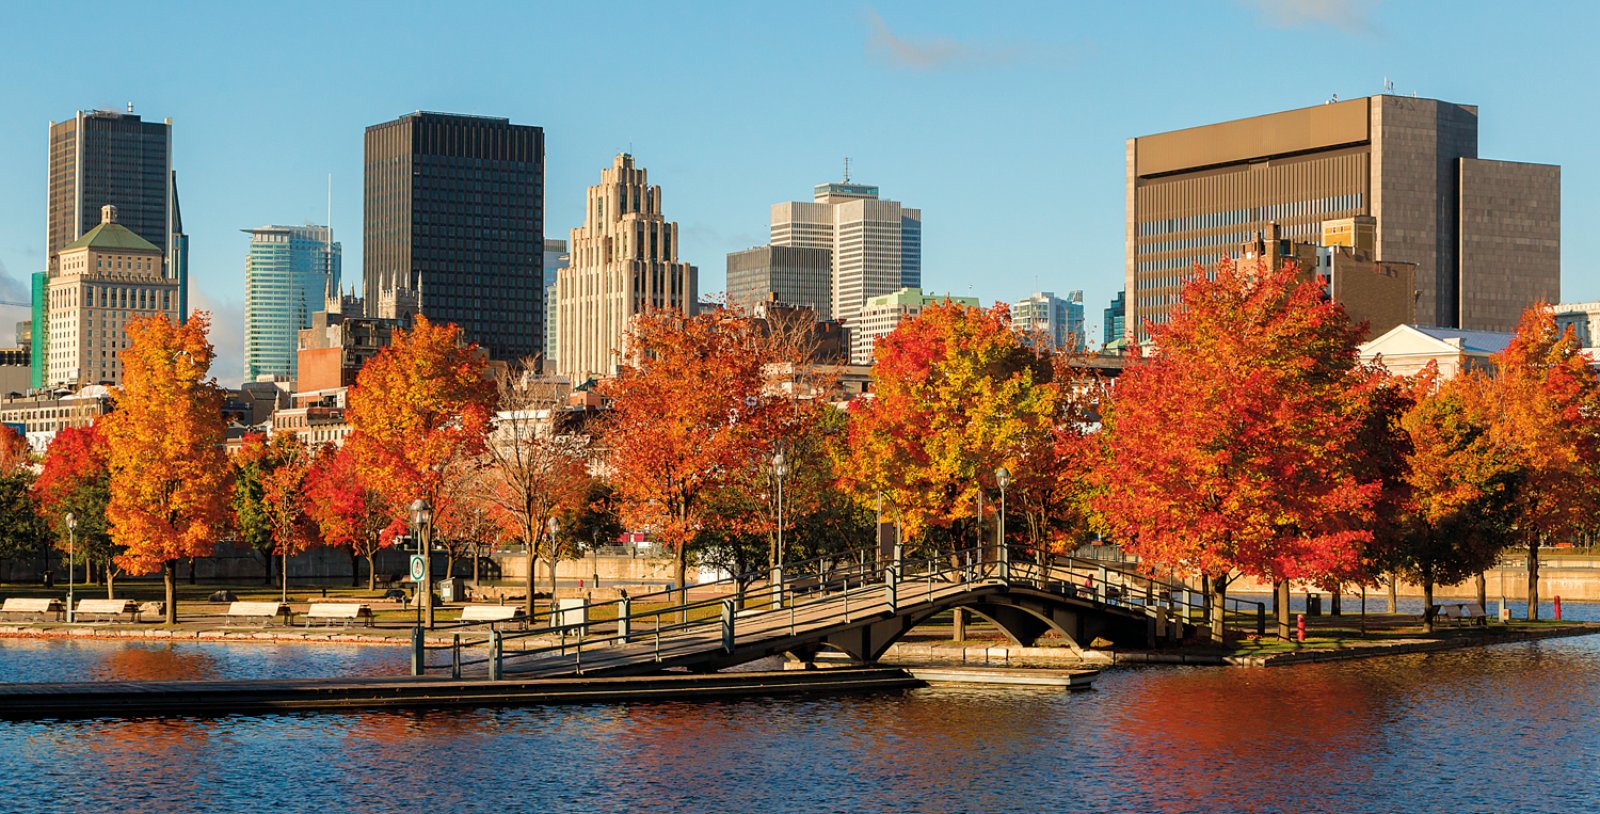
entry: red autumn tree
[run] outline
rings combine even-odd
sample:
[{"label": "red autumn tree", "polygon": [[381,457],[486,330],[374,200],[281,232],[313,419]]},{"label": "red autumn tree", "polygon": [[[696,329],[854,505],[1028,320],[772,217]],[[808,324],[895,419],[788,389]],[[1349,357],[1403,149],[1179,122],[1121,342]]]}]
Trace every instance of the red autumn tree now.
[{"label": "red autumn tree", "polygon": [[9,475],[13,473],[32,462],[32,451],[25,437],[8,426],[0,426],[0,476]]},{"label": "red autumn tree", "polygon": [[[118,571],[113,559],[123,551],[111,542],[106,512],[110,491],[109,448],[104,432],[97,423],[84,427],[71,427],[60,430],[51,441],[43,458],[42,470],[33,490],[55,535],[57,547],[65,552],[70,550],[91,569],[100,568],[105,575],[108,598],[114,598],[114,581]],[[76,526],[69,536],[64,516],[73,514]]]},{"label": "red autumn tree", "polygon": [[131,345],[119,355],[124,369],[123,382],[116,394],[117,410],[102,418],[109,446],[111,485],[108,512],[112,541],[126,550],[115,562],[130,574],[164,572],[166,622],[176,623],[175,588],[177,560],[208,555],[227,526],[229,470],[222,447],[224,440],[221,391],[207,373],[215,352],[207,339],[209,315],[198,311],[180,326],[162,316],[134,319],[126,326]]},{"label": "red autumn tree", "polygon": [[996,471],[1004,465],[1039,506],[1055,506],[1052,493],[1060,485],[1054,457],[1041,453],[1050,448],[1066,410],[1065,391],[1056,380],[1050,356],[1029,346],[1011,329],[1009,311],[1003,304],[987,310],[946,302],[925,309],[876,343],[873,393],[851,402],[849,435],[834,453],[841,487],[870,505],[880,494],[895,511],[908,538],[932,528],[948,529],[963,523],[982,539],[980,508],[998,498]]},{"label": "red autumn tree", "polygon": [[1528,555],[1528,619],[1538,619],[1539,553],[1544,545],[1580,531],[1600,510],[1600,384],[1570,329],[1563,331],[1556,326],[1552,307],[1541,302],[1526,311],[1509,346],[1495,357],[1496,374],[1477,390],[1478,406],[1490,416],[1492,434],[1510,453],[1523,474],[1523,487],[1517,491],[1515,533]]},{"label": "red autumn tree", "polygon": [[376,587],[374,561],[378,551],[392,543],[392,535],[385,535],[393,520],[386,501],[380,493],[366,484],[353,457],[347,448],[336,449],[330,446],[318,450],[305,476],[303,491],[307,514],[316,524],[327,545],[351,547],[352,561],[358,556],[367,561],[368,591]]},{"label": "red autumn tree", "polygon": [[285,571],[288,556],[305,550],[318,541],[314,525],[306,515],[300,486],[310,462],[310,452],[295,434],[278,434],[269,441],[263,434],[253,433],[245,436],[239,450],[230,458],[233,469],[233,490],[230,497],[234,528],[240,539],[262,555],[268,563],[264,581],[272,583],[271,560],[276,555],[281,573]]},{"label": "red autumn tree", "polygon": [[477,345],[465,343],[459,326],[435,323],[419,315],[412,329],[395,331],[391,344],[363,367],[348,397],[347,419],[353,430],[346,443],[364,483],[386,499],[391,519],[404,524],[412,501],[421,497],[437,507],[448,468],[481,454],[494,399],[494,383],[484,378],[485,360]]},{"label": "red autumn tree", "polygon": [[622,517],[634,528],[648,527],[675,555],[674,582],[683,587],[691,543],[704,527],[721,522],[705,511],[707,495],[729,482],[734,471],[769,459],[790,423],[797,403],[779,388],[767,386],[776,369],[796,363],[758,322],[723,309],[687,318],[673,310],[660,310],[638,315],[630,327],[618,377],[601,383],[601,394],[612,401],[612,411],[602,428]]},{"label": "red autumn tree", "polygon": [[1165,325],[1151,325],[1155,349],[1124,372],[1103,412],[1103,457],[1095,472],[1092,504],[1101,526],[1147,565],[1207,576],[1212,594],[1212,637],[1221,642],[1227,584],[1242,574],[1268,580],[1334,581],[1359,578],[1377,483],[1361,481],[1354,471],[1366,375],[1355,368],[1359,332],[1336,303],[1325,300],[1320,280],[1306,280],[1291,266],[1274,270],[1255,264],[1240,267],[1225,259],[1210,276],[1198,266],[1183,288],[1182,305]]}]

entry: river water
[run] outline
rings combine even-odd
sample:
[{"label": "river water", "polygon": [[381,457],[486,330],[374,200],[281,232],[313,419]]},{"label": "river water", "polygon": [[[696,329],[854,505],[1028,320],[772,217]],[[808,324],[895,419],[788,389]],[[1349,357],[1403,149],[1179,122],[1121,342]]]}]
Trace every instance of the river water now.
[{"label": "river water", "polygon": [[[866,696],[420,712],[372,712],[56,722],[0,722],[0,810],[161,812],[356,811],[834,812],[1253,811],[1600,811],[1600,637],[1582,637],[1380,659],[1271,669],[1162,667],[1106,671],[1091,692],[946,686]],[[0,641],[0,681],[399,673],[405,670],[404,648],[243,644]]]}]

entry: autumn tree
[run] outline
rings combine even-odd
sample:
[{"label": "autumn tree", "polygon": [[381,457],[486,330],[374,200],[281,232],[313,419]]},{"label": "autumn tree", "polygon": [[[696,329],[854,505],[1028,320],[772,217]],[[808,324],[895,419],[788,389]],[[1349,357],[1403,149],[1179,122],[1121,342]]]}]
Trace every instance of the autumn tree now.
[{"label": "autumn tree", "polygon": [[1008,308],[1002,304],[987,310],[947,302],[930,306],[876,342],[872,394],[851,401],[849,429],[834,449],[840,486],[866,505],[874,505],[879,497],[897,514],[906,537],[917,537],[932,529],[971,528],[979,542],[984,542],[983,518],[997,507],[996,471],[1004,465],[1031,494],[1040,513],[1035,531],[1042,537],[1061,505],[1053,496],[1066,474],[1049,451],[1060,427],[1070,419],[1066,394],[1049,353],[1029,345],[1011,328]]},{"label": "autumn tree", "polygon": [[348,448],[334,448],[330,446],[317,451],[307,471],[303,485],[306,512],[316,525],[326,545],[347,546],[351,549],[353,580],[357,572],[354,566],[356,556],[364,559],[367,565],[367,589],[372,590],[376,588],[375,558],[379,550],[392,544],[392,537],[384,534],[394,521],[383,495],[365,482]]},{"label": "autumn tree", "polygon": [[459,326],[434,323],[419,314],[411,330],[395,330],[392,342],[362,368],[349,394],[346,417],[353,430],[346,442],[363,483],[384,497],[392,523],[403,526],[409,516],[409,505],[418,497],[438,507],[449,467],[481,455],[494,400],[494,383],[484,378],[485,360],[477,345],[465,343]]},{"label": "autumn tree", "polygon": [[[1512,531],[1521,472],[1512,455],[1490,431],[1490,422],[1466,393],[1476,385],[1470,378],[1457,378],[1422,396],[1401,420],[1408,440],[1404,480],[1406,488],[1401,510],[1395,558],[1400,573],[1419,582],[1424,594],[1424,625],[1432,631],[1434,586],[1455,584],[1492,566]],[[1423,386],[1431,384],[1425,374]]]},{"label": "autumn tree", "polygon": [[1377,484],[1357,477],[1359,408],[1369,377],[1355,366],[1360,329],[1349,322],[1341,306],[1325,298],[1321,281],[1303,279],[1291,264],[1275,270],[1253,263],[1239,267],[1225,259],[1211,276],[1197,266],[1183,287],[1181,305],[1166,324],[1149,326],[1156,347],[1124,371],[1103,411],[1103,455],[1095,471],[1091,504],[1101,528],[1146,565],[1205,576],[1210,581],[1212,638],[1222,641],[1227,585],[1241,574],[1267,580],[1339,581],[1359,578]]},{"label": "autumn tree", "polygon": [[1492,437],[1507,448],[1523,474],[1522,488],[1517,490],[1515,535],[1528,554],[1528,619],[1538,619],[1539,555],[1544,544],[1581,532],[1600,509],[1600,384],[1571,331],[1557,328],[1551,306],[1541,303],[1526,310],[1508,347],[1494,358],[1497,372],[1478,387],[1475,398],[1490,417]]},{"label": "autumn tree", "polygon": [[613,404],[602,430],[609,456],[610,474],[625,521],[633,528],[649,528],[674,556],[674,584],[683,587],[692,543],[703,529],[721,522],[707,510],[707,495],[733,481],[735,473],[768,462],[792,424],[799,397],[811,385],[803,380],[806,360],[762,323],[726,309],[687,317],[667,308],[638,315],[628,329],[618,377],[601,383],[600,393]]},{"label": "autumn tree", "polygon": [[109,447],[111,486],[107,511],[113,542],[126,550],[116,561],[119,567],[134,575],[162,571],[164,575],[166,622],[176,623],[175,586],[176,563],[179,559],[209,555],[227,524],[229,471],[223,450],[222,395],[214,380],[206,377],[215,352],[206,338],[210,320],[206,312],[197,312],[181,325],[161,316],[133,319],[126,325],[130,346],[122,352],[123,382],[116,392],[117,410],[102,418]]},{"label": "autumn tree", "polygon": [[552,598],[555,591],[556,567],[565,552],[548,530],[549,521],[565,511],[579,508],[589,484],[586,468],[590,439],[560,426],[566,388],[539,375],[537,360],[527,360],[505,372],[497,381],[497,410],[486,446],[482,492],[496,522],[524,544],[527,553],[525,611],[531,618],[534,614],[537,563],[547,562]]},{"label": "autumn tree", "polygon": [[280,573],[286,573],[287,556],[304,550],[317,541],[314,525],[305,512],[301,486],[310,462],[310,452],[295,434],[280,434],[269,440],[263,434],[253,433],[245,436],[238,451],[232,456],[233,488],[230,497],[235,530],[240,540],[259,553],[267,564],[264,580],[268,584],[273,583],[272,562],[276,554]]},{"label": "autumn tree", "polygon": [[[124,551],[112,542],[106,512],[110,497],[109,445],[101,426],[97,423],[88,426],[63,428],[55,434],[44,454],[41,473],[33,488],[60,551],[73,553],[92,572],[97,567],[104,575],[108,598],[114,598],[117,569],[114,559]],[[69,535],[65,517],[72,514],[77,528]]]},{"label": "autumn tree", "polygon": [[9,426],[0,425],[0,475],[8,475],[14,473],[31,464],[33,460],[32,450],[25,437]]}]

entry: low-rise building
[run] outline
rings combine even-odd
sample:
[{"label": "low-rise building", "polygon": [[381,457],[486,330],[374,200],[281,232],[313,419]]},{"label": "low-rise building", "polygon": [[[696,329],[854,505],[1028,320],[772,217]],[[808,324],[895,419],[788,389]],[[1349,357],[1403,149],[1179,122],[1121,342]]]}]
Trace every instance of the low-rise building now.
[{"label": "low-rise building", "polygon": [[1434,362],[1442,379],[1448,379],[1468,370],[1494,368],[1493,357],[1504,350],[1513,336],[1509,332],[1475,331],[1402,324],[1359,346],[1359,357],[1363,363],[1379,363],[1392,374],[1405,376],[1415,374]]},{"label": "low-rise building", "polygon": [[894,331],[901,321],[913,318],[930,305],[945,302],[979,308],[979,299],[972,297],[956,297],[949,294],[926,294],[919,288],[903,288],[895,292],[867,299],[857,315],[846,322],[850,346],[850,364],[855,365],[870,365],[874,363],[874,350],[876,341]]},{"label": "low-rise building", "polygon": [[36,452],[42,453],[59,430],[70,427],[84,427],[92,425],[98,417],[110,411],[112,404],[110,389],[100,385],[89,385],[75,393],[61,392],[52,393],[36,392],[28,395],[0,398],[0,424],[9,424],[23,427],[25,437]]}]

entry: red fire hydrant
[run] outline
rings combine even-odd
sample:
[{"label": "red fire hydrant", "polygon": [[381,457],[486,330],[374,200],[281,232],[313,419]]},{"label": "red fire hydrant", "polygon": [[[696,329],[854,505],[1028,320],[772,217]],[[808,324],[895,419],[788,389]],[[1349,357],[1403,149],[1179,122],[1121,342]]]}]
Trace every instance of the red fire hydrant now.
[{"label": "red fire hydrant", "polygon": [[1554,620],[1561,621],[1561,600],[1558,594],[1553,597]]},{"label": "red fire hydrant", "polygon": [[1297,627],[1297,641],[1303,643],[1306,638],[1306,623],[1304,614],[1299,614],[1297,617],[1296,629]]}]

